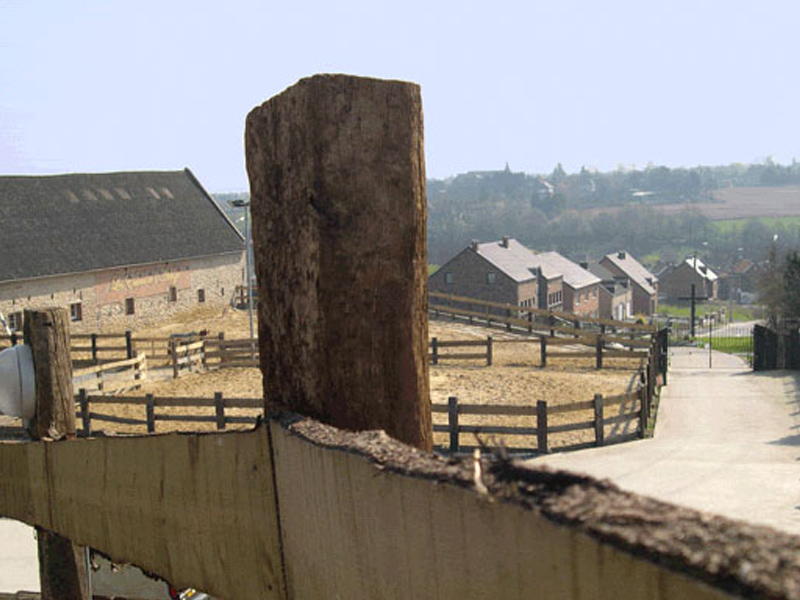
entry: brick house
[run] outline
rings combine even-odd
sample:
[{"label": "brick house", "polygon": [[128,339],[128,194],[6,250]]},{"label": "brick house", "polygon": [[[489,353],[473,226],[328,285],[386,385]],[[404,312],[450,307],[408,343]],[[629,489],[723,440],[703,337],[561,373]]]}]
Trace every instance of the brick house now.
[{"label": "brick house", "polygon": [[691,285],[695,284],[695,293],[699,297],[716,300],[718,296],[718,276],[699,259],[692,256],[676,266],[667,268],[661,273],[659,290],[664,298],[672,300],[685,299],[691,295]]},{"label": "brick house", "polygon": [[536,254],[515,240],[505,237],[498,241],[483,243],[474,242],[448,262],[429,278],[429,290],[483,300],[514,304],[521,306],[571,312],[588,316],[597,316],[599,309],[599,279],[576,264],[555,252]]},{"label": "brick house", "polygon": [[659,280],[630,254],[623,250],[615,253],[608,254],[600,260],[600,264],[621,280],[626,279],[630,282],[633,296],[632,313],[628,310],[628,318],[636,314],[651,315],[656,313],[658,308]]},{"label": "brick house", "polygon": [[600,279],[590,272],[557,252],[545,252],[534,255],[534,264],[541,272],[561,275],[563,283],[562,287],[563,293],[561,310],[589,317],[599,317],[599,309]]},{"label": "brick house", "polygon": [[0,186],[0,309],[10,330],[21,330],[23,309],[44,306],[59,306],[69,308],[74,332],[94,331],[110,325],[134,329],[139,324],[155,321],[199,304],[229,304],[237,284],[241,284],[244,276],[244,239],[188,169],[174,172],[135,172],[41,176],[1,176]]},{"label": "brick house", "polygon": [[515,239],[505,238],[499,241],[483,243],[473,242],[429,277],[429,291],[451,294],[488,301],[533,307],[538,307],[538,282],[539,274],[533,269],[532,253]]},{"label": "brick house", "polygon": [[599,278],[601,282],[599,289],[599,316],[604,319],[625,320],[633,317],[633,296],[632,287],[629,279],[616,276],[610,271],[598,262],[581,262],[581,266]]}]

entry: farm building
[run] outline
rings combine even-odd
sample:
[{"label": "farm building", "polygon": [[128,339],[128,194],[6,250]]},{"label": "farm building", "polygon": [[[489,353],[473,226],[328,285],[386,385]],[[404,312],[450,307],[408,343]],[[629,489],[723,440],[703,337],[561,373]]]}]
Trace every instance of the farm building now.
[{"label": "farm building", "polygon": [[39,176],[0,176],[0,312],[11,330],[22,330],[22,311],[28,307],[59,306],[69,308],[74,332],[93,331],[109,325],[131,328],[200,304],[228,303],[244,276],[244,239],[188,169],[171,172],[133,172]]},{"label": "farm building", "polygon": [[633,294],[629,279],[616,276],[596,260],[595,262],[581,262],[581,266],[599,278],[601,282],[599,289],[599,317],[606,319],[625,320],[633,317]]},{"label": "farm building", "polygon": [[695,292],[698,297],[704,297],[708,299],[716,300],[718,296],[718,276],[699,259],[695,257],[689,257],[683,262],[676,266],[672,266],[665,269],[660,276],[660,292],[663,297],[670,300],[687,299],[691,294],[691,285],[695,284]]},{"label": "farm building", "polygon": [[608,254],[600,260],[600,264],[607,269],[617,278],[623,280],[627,279],[630,283],[632,290],[633,313],[627,311],[630,318],[635,314],[651,315],[658,311],[658,295],[659,283],[658,278],[649,271],[631,255],[623,250],[615,253]]},{"label": "farm building", "polygon": [[556,252],[534,253],[514,239],[505,237],[500,240],[484,243],[474,242],[439,269],[429,280],[429,289],[434,292],[445,293],[483,300],[513,304],[521,306],[571,312],[588,316],[598,316],[600,279]]}]

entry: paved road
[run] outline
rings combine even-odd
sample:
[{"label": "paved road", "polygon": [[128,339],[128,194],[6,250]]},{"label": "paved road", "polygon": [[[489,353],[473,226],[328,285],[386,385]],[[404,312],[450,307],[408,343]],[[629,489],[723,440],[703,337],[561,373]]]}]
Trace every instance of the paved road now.
[{"label": "paved road", "polygon": [[672,350],[669,386],[663,390],[660,410],[654,438],[625,444],[533,459],[532,464],[543,464],[611,479],[622,488],[689,507],[778,528],[800,535],[800,373],[784,371],[754,373],[738,358],[715,352],[713,359],[714,369],[708,369],[708,351],[691,348],[676,348]]}]

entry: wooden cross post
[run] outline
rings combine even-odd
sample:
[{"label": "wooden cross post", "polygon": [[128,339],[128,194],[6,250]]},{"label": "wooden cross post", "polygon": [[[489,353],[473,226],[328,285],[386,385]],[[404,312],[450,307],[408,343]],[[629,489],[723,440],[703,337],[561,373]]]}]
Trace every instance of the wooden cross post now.
[{"label": "wooden cross post", "polygon": [[[42,310],[25,310],[24,331],[26,343],[31,347],[35,373],[36,393],[35,397],[36,413],[29,426],[31,437],[36,440],[46,439],[57,440],[73,438],[76,434],[76,413],[74,401],[70,355],[69,316],[66,309],[51,308]],[[41,593],[42,600],[89,599],[88,578],[84,549],[73,544],[69,539],[37,527]]]},{"label": "wooden cross post", "polygon": [[349,430],[382,429],[398,440],[425,450],[432,449],[432,425],[428,383],[426,205],[421,96],[416,84],[339,75],[320,75],[304,79],[248,114],[245,138],[247,167],[251,188],[252,225],[259,296],[259,332],[260,356],[267,410],[279,406]]}]

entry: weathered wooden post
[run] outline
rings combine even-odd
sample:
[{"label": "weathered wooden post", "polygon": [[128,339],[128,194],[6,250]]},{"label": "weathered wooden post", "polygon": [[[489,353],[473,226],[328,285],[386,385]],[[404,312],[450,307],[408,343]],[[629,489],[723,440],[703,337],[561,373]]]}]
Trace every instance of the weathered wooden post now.
[{"label": "weathered wooden post", "polygon": [[541,401],[537,401],[537,449],[539,453],[545,454],[549,453],[548,440],[548,425],[547,402],[539,400]]},{"label": "weathered wooden post", "polygon": [[486,347],[486,356],[487,366],[492,366],[493,362],[493,340],[492,336],[487,336]]},{"label": "weathered wooden post", "polygon": [[543,335],[540,339],[540,364],[542,368],[545,368],[547,364],[547,338]]},{"label": "weathered wooden post", "polygon": [[321,75],[304,79],[249,113],[246,126],[246,158],[251,190],[255,259],[259,290],[259,331],[260,357],[267,407],[282,406],[341,428],[359,430],[380,428],[399,440],[426,450],[433,448],[428,381],[426,210],[422,107],[419,87],[415,84],[338,75]]},{"label": "weathered wooden post", "polygon": [[602,394],[595,394],[593,400],[594,416],[595,438],[595,446],[604,446],[604,403]]},{"label": "weathered wooden post", "polygon": [[448,422],[449,444],[449,453],[458,453],[460,445],[459,434],[459,416],[458,397],[448,397]]},{"label": "weathered wooden post", "polygon": [[[32,439],[39,439],[59,440],[76,437],[76,413],[74,401],[70,356],[69,315],[65,309],[50,308],[41,310],[26,310],[24,318],[24,337],[32,352],[36,384],[35,401],[36,411],[29,428]],[[42,600],[88,599],[89,595],[85,553],[84,549],[73,544],[70,540],[37,526],[38,547],[41,593]]]}]

